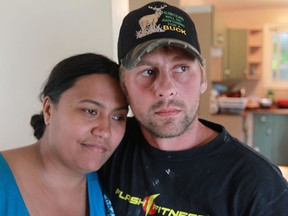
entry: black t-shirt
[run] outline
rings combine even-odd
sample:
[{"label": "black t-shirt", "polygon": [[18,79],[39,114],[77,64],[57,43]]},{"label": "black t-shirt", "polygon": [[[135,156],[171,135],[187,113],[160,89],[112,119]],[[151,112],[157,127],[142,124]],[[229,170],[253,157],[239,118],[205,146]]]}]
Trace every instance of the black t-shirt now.
[{"label": "black t-shirt", "polygon": [[116,216],[147,216],[151,215],[174,216],[194,216],[198,215],[223,216],[263,216],[271,215],[288,216],[288,188],[287,181],[282,177],[278,168],[252,149],[231,136],[222,126],[204,120],[200,120],[202,124],[220,133],[213,141],[200,147],[182,151],[161,151],[148,144],[143,136],[136,120],[133,118],[128,120],[125,137],[113,155],[100,171],[100,178],[104,189],[111,199]]}]

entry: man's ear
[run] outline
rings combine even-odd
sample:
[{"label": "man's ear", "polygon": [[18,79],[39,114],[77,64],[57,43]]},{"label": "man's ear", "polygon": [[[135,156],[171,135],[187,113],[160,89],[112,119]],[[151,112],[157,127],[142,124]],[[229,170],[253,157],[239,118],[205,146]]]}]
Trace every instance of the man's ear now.
[{"label": "man's ear", "polygon": [[46,96],[43,100],[43,114],[45,125],[49,125],[50,124],[51,114],[51,110],[53,105],[51,100],[50,97]]},{"label": "man's ear", "polygon": [[201,80],[200,89],[200,93],[203,94],[207,89],[207,80],[206,67],[204,67],[200,66],[202,67],[201,70]]}]

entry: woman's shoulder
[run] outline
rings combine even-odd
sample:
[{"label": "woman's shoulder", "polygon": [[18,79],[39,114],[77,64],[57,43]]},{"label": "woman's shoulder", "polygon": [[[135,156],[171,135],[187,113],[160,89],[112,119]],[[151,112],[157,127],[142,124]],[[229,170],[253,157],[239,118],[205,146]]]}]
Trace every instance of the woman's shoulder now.
[{"label": "woman's shoulder", "polygon": [[1,153],[3,157],[7,163],[11,168],[13,171],[14,167],[22,166],[21,165],[26,159],[24,158],[31,158],[32,155],[35,150],[36,145],[34,144],[30,145],[24,146],[18,148],[10,149],[2,151]]},{"label": "woman's shoulder", "polygon": [[[4,158],[2,153],[0,153],[0,176],[1,174],[0,183],[0,191],[4,193],[7,191],[12,190],[16,185],[16,181],[15,181],[13,173],[10,167],[5,158]],[[1,195],[0,197],[2,197]]]},{"label": "woman's shoulder", "polygon": [[[21,195],[17,184],[11,169],[5,158],[3,157],[3,152],[1,152],[0,155],[0,176],[1,174],[0,183],[0,215],[20,215],[20,214],[24,216],[29,214]],[[9,151],[5,151],[4,154],[10,154]]]}]

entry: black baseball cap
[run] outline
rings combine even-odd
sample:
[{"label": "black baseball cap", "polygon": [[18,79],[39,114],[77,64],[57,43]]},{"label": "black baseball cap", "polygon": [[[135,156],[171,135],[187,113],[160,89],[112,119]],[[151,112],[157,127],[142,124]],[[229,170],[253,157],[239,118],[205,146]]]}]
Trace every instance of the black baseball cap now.
[{"label": "black baseball cap", "polygon": [[164,46],[174,46],[182,48],[193,54],[199,61],[202,66],[205,66],[205,61],[201,55],[200,47],[195,26],[189,15],[179,8],[172,6],[164,2],[156,1],[158,2],[152,2],[144,6],[129,13],[124,19],[121,26],[118,41],[118,57],[119,63],[129,70],[136,66],[146,54],[151,52],[157,48]]}]

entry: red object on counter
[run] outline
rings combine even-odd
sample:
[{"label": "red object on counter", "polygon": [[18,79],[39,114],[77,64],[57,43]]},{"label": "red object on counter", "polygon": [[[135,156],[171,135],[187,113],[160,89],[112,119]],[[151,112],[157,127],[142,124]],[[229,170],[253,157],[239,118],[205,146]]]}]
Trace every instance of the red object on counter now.
[{"label": "red object on counter", "polygon": [[279,108],[288,108],[288,99],[280,99],[282,100],[278,100],[277,103],[276,103]]}]

